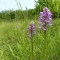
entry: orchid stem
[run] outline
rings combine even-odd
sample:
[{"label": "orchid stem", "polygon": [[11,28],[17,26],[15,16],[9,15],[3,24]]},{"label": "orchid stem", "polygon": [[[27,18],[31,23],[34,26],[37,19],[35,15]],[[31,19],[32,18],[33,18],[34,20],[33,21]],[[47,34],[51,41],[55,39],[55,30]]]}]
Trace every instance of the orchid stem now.
[{"label": "orchid stem", "polygon": [[46,60],[46,29],[44,32],[44,60]]},{"label": "orchid stem", "polygon": [[32,55],[31,60],[33,60],[33,35],[31,38],[31,52],[32,50],[31,55],[32,53],[31,57]]}]

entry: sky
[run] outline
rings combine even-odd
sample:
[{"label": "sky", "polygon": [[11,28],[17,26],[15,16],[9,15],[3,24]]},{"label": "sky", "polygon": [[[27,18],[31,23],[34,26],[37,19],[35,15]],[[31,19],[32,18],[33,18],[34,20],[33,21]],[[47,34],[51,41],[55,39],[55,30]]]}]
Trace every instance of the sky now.
[{"label": "sky", "polygon": [[[9,10],[17,10],[18,8],[16,1],[16,0],[0,0],[0,11]],[[35,6],[35,1],[33,0],[18,0],[19,1],[21,5],[23,10],[27,9],[25,8],[27,7],[29,9],[33,9]]]}]

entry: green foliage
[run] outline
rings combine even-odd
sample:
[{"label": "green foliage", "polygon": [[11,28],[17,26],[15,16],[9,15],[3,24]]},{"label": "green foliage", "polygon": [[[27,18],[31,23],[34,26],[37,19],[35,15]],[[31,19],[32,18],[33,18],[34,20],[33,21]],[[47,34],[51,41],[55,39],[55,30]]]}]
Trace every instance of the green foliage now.
[{"label": "green foliage", "polygon": [[[27,28],[30,21],[31,20],[25,20],[23,21],[22,19],[21,21],[7,22],[1,22],[0,25],[0,60],[31,60],[31,45],[30,41],[31,43],[30,39],[28,39],[27,35],[28,37],[27,32]],[[47,33],[47,60],[60,60],[60,19],[57,19],[53,20],[53,26],[48,28]],[[39,30],[38,28],[38,24],[37,20],[34,19],[33,21],[34,21],[37,27],[37,33],[36,37],[35,35],[33,39],[34,41],[33,45],[34,43],[34,50],[33,48],[34,52],[34,60],[42,60],[43,58],[43,38],[44,40],[43,35],[43,31]]]},{"label": "green foliage", "polygon": [[[57,18],[60,17],[60,0],[39,0],[37,1],[36,2],[36,6],[35,11],[36,9],[37,14],[42,11],[43,7],[48,7],[51,11],[53,14],[53,18]],[[38,11],[38,12],[37,13],[37,11]]]},{"label": "green foliage", "polygon": [[[9,11],[4,11],[0,12],[0,19],[4,19],[9,20],[13,19],[17,20],[18,19],[19,20],[28,18],[29,19],[33,19],[35,16],[36,15],[34,9],[31,9],[27,10],[20,10],[12,11],[14,10],[11,11],[7,10]],[[23,13],[22,14],[22,12],[23,12]]]}]

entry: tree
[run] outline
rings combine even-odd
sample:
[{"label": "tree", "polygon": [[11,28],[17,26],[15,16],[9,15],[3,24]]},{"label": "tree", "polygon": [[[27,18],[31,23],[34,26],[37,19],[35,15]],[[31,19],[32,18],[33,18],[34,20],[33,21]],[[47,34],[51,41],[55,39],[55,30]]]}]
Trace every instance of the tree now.
[{"label": "tree", "polygon": [[38,0],[37,2],[36,0],[36,5],[35,12],[37,12],[37,14],[41,12],[43,8],[44,7],[48,7],[51,11],[53,14],[54,19],[55,18],[60,16],[60,12],[59,14],[60,10],[60,0]]}]

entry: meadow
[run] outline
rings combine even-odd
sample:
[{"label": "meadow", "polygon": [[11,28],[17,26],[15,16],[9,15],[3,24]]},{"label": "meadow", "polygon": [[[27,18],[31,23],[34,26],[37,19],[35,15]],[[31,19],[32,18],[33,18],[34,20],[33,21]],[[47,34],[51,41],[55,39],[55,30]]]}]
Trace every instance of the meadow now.
[{"label": "meadow", "polygon": [[[38,20],[35,19],[31,20],[28,19],[24,20],[17,20],[12,22],[4,21],[6,22],[1,21],[0,24],[0,60],[31,60],[31,41],[28,37],[27,28],[30,22],[33,21],[34,21],[36,26],[37,32],[37,33],[33,38],[33,43],[34,47],[33,45],[34,49],[33,47],[34,52],[33,50],[34,55],[34,57],[33,55],[34,60],[42,60],[43,58],[43,39],[44,41],[43,34],[44,36],[42,29],[41,31],[38,27]],[[53,25],[50,27],[48,27],[47,32],[47,45],[46,43],[47,47],[47,60],[60,60],[60,18],[55,18],[57,19],[53,19]]]}]

